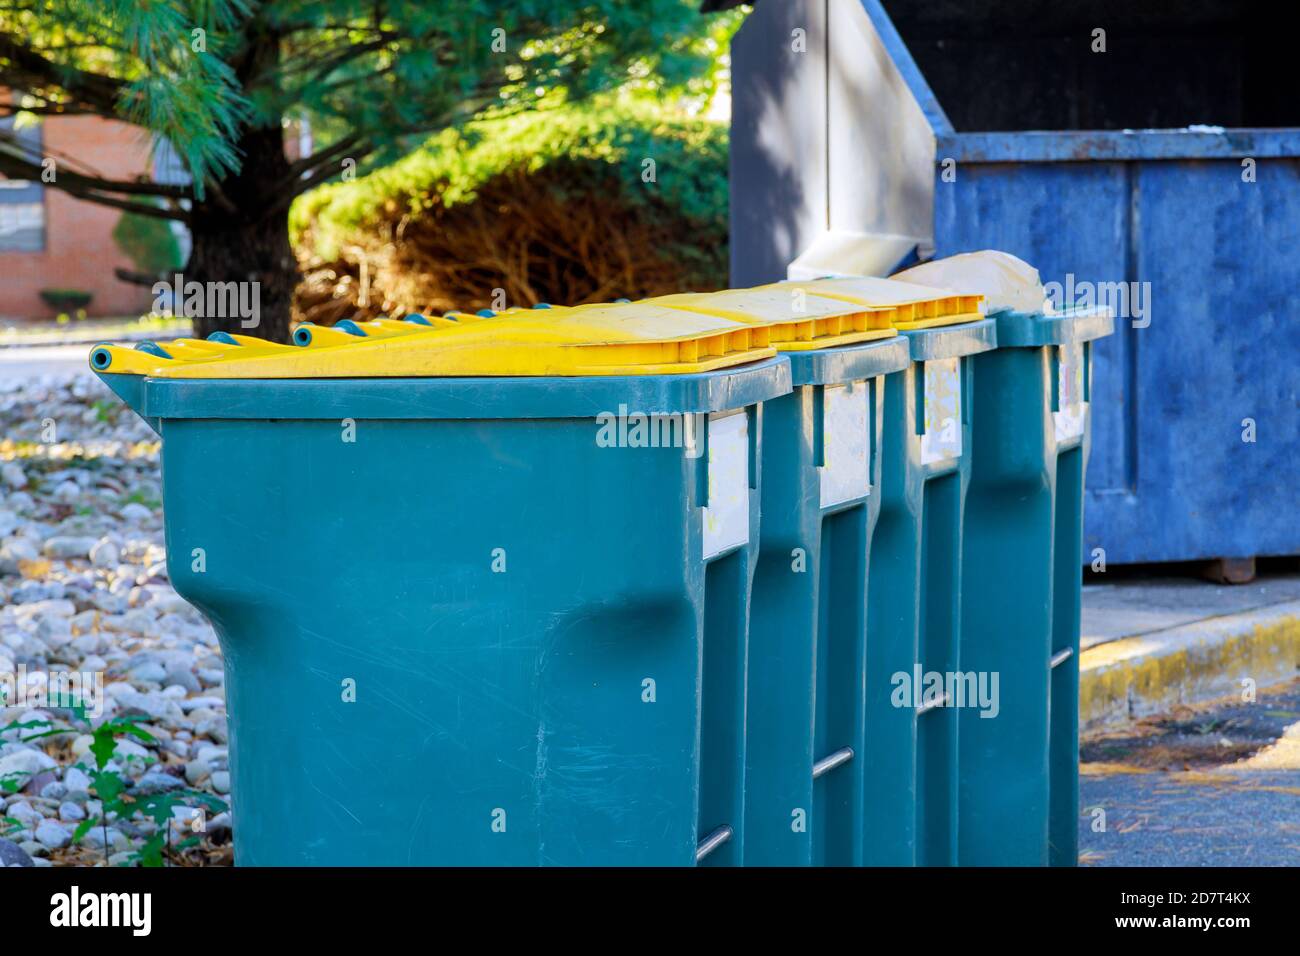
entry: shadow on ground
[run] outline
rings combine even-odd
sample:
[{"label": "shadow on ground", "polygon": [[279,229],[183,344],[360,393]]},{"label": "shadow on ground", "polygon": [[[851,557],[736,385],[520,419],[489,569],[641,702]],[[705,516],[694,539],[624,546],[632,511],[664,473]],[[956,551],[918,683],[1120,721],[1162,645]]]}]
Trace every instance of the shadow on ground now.
[{"label": "shadow on ground", "polygon": [[1080,864],[1125,866],[1300,866],[1300,683],[1299,679],[1261,692],[1253,704],[1236,699],[1180,710],[1119,729],[1087,734],[1081,743]]}]

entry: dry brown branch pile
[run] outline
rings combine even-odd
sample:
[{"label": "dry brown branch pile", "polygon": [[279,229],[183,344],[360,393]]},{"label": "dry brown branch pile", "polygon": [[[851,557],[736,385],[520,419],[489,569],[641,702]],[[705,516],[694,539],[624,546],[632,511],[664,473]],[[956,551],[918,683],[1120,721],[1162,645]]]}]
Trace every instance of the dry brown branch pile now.
[{"label": "dry brown branch pile", "polygon": [[[343,318],[475,310],[493,307],[494,290],[501,289],[507,306],[529,306],[536,303],[577,304],[692,290],[707,291],[726,286],[726,233],[717,224],[696,222],[661,204],[631,203],[624,199],[619,178],[586,165],[556,163],[531,173],[519,168],[504,171],[479,188],[475,200],[448,208],[436,204],[418,216],[394,214],[344,247],[338,260],[328,262],[306,259],[300,263],[304,277],[295,296],[295,320],[330,324]],[[686,246],[697,251],[690,263],[671,253]],[[298,249],[312,249],[309,232]]]}]

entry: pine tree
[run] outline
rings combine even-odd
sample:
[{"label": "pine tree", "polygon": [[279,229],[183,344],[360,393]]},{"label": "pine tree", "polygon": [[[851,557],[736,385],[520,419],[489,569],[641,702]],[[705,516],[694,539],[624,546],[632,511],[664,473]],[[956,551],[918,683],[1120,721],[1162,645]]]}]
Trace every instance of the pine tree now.
[{"label": "pine tree", "polygon": [[[294,197],[326,180],[353,175],[360,165],[391,159],[431,133],[485,112],[535,108],[558,97],[579,98],[649,76],[666,87],[681,82],[701,65],[695,0],[439,0],[435,2],[362,2],[358,0],[6,0],[0,7],[0,85],[23,93],[21,103],[0,104],[0,117],[22,110],[38,116],[89,114],[136,123],[174,150],[191,179],[187,184],[110,180],[94,172],[94,158],[34,155],[31,139],[0,130],[0,173],[13,178],[41,180],[77,197],[145,216],[184,222],[193,237],[184,279],[202,282],[259,281],[261,324],[256,334],[284,341],[298,268],[288,239],[287,214]],[[322,145],[312,154],[291,161],[285,154],[284,124],[308,116]],[[207,316],[196,323],[199,335],[223,328],[238,330],[239,318]]]}]

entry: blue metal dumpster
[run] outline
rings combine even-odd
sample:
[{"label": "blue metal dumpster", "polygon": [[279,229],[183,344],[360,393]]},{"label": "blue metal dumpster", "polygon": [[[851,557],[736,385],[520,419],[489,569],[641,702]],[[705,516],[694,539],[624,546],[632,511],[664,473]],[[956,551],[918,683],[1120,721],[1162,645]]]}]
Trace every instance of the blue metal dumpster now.
[{"label": "blue metal dumpster", "polygon": [[870,274],[886,275],[912,248],[923,258],[996,247],[1036,264],[1057,304],[1110,305],[1117,314],[1116,334],[1096,345],[1093,389],[1096,396],[1082,561],[1099,564],[1300,554],[1300,523],[1276,519],[1295,510],[1294,489],[1276,476],[1294,472],[1300,459],[1300,337],[1294,333],[1300,263],[1300,111],[1282,29],[1248,5],[1210,0],[1189,11],[1180,6],[994,3],[939,4],[909,0],[790,0],[758,4],[733,41],[734,100],[731,144],[732,282],[746,284],[783,277],[790,265],[834,247]]},{"label": "blue metal dumpster", "polygon": [[[742,860],[746,646],[750,585],[759,524],[762,403],[790,392],[789,361],[752,347],[746,327],[708,318],[726,339],[670,341],[662,352],[716,363],[723,346],[754,362],[692,373],[558,377],[254,377],[285,353],[236,344],[203,368],[129,350],[101,346],[92,352],[91,367],[162,435],[168,564],[173,585],[215,623],[226,661],[233,793],[241,809],[235,850],[240,865],[331,865],[738,864]],[[331,349],[304,349],[284,360],[316,371],[348,365],[347,351],[394,363],[417,335]],[[700,422],[695,445],[652,440],[653,415]]]}]

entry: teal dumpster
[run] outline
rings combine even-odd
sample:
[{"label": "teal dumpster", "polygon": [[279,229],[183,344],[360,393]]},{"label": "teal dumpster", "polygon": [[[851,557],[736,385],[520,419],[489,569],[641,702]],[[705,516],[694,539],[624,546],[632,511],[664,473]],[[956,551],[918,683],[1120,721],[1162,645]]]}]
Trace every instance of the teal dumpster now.
[{"label": "teal dumpster", "polygon": [[1078,777],[1078,692],[1081,585],[1078,557],[1082,546],[1083,478],[1088,456],[1093,341],[1112,333],[1113,319],[1106,309],[1080,309],[1049,315],[1004,311],[996,315],[998,349],[975,357],[974,429],[963,541],[961,658],[964,671],[999,675],[1000,699],[996,713],[967,709],[960,711],[959,861],[964,865],[1074,865],[1077,857]]},{"label": "teal dumpster", "polygon": [[881,439],[885,377],[911,364],[907,339],[897,336],[840,348],[789,352],[794,391],[764,406],[762,533],[751,608],[745,823],[745,865],[861,865],[863,832],[867,551],[880,497]]},{"label": "teal dumpster", "polygon": [[[183,361],[107,346],[92,351],[91,367],[161,433],[168,565],[175,589],[212,619],[225,653],[238,865],[466,865],[739,863],[742,859],[745,683],[750,584],[758,534],[763,403],[790,392],[790,365],[741,325],[707,317],[692,336],[676,325],[672,341],[609,343],[623,313],[582,340],[551,347],[566,327],[528,325],[546,346],[497,347],[513,333],[481,324],[293,352],[234,344],[216,359]],[[467,365],[464,357],[490,345],[505,365],[575,363],[591,373],[496,376],[497,367]],[[644,362],[654,374],[616,373],[615,368]]]},{"label": "teal dumpster", "polygon": [[964,500],[970,472],[976,356],[997,346],[997,328],[991,319],[966,324],[904,331],[910,345],[911,365],[885,378],[880,509],[869,552],[866,697],[864,862],[868,865],[954,865],[957,860],[957,714],[979,702],[965,699],[966,685],[960,680],[961,548]]}]

